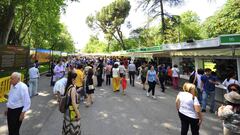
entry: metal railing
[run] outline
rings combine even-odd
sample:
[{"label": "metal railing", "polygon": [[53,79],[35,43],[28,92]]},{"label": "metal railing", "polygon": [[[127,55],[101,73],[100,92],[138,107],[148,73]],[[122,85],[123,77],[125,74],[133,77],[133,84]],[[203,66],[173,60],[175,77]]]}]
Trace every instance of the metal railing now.
[{"label": "metal railing", "polygon": [[[6,102],[7,100],[7,98],[5,98],[8,94],[10,90],[10,85],[11,87],[10,82],[10,76],[7,77],[1,78],[0,79],[0,103]],[[24,80],[24,76],[22,73],[21,78],[21,80]]]}]

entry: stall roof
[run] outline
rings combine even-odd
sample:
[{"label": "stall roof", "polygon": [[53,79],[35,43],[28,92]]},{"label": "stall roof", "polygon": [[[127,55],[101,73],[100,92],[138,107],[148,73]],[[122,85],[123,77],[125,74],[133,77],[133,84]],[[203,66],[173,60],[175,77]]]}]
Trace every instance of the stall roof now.
[{"label": "stall roof", "polygon": [[227,48],[224,48],[220,49],[210,49],[194,50],[189,50],[175,51],[171,51],[170,54],[172,56],[185,57],[183,56],[192,57],[239,57],[240,55],[240,48],[231,49]]}]

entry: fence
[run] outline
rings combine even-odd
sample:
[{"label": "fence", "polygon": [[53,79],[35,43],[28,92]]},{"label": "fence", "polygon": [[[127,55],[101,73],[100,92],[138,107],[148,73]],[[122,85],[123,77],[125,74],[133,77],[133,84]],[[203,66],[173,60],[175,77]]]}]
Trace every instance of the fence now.
[{"label": "fence", "polygon": [[[7,77],[1,78],[0,79],[0,103],[8,101],[7,100],[6,97],[5,99],[6,94],[7,96],[10,90],[10,76]],[[21,80],[24,80],[24,76],[22,73],[21,78]]]}]

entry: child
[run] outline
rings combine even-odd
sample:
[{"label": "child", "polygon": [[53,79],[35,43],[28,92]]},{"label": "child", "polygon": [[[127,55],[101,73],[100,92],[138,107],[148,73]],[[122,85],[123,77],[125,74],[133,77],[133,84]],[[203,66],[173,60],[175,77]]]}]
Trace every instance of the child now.
[{"label": "child", "polygon": [[127,85],[126,75],[124,73],[122,76],[122,80],[121,83],[122,81],[122,85],[123,93],[121,94],[125,95],[125,92]]}]

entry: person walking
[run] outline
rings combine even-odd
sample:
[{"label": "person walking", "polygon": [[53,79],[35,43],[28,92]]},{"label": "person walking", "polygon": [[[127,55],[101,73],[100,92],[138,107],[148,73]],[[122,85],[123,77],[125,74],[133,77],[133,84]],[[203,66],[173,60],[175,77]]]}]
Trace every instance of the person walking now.
[{"label": "person walking", "polygon": [[232,71],[228,73],[227,78],[223,81],[222,85],[223,83],[223,86],[227,87],[225,88],[228,94],[228,91],[229,93],[228,89],[227,89],[230,84],[236,84],[240,86],[240,83],[236,80],[236,76],[235,72]]},{"label": "person walking", "polygon": [[93,69],[89,69],[88,72],[86,79],[86,86],[87,100],[86,107],[89,107],[92,103],[93,105],[93,96],[95,88],[94,86],[93,77]]},{"label": "person walking", "polygon": [[196,88],[194,84],[190,83],[185,83],[183,86],[183,92],[179,92],[176,99],[176,108],[178,112],[180,120],[181,120],[181,135],[187,135],[189,127],[190,124],[191,128],[192,135],[199,135],[199,129],[202,122],[202,118],[201,109],[199,102],[195,94]]},{"label": "person walking", "polygon": [[63,77],[62,79],[58,80],[55,84],[53,88],[53,94],[57,97],[57,101],[60,101],[60,97],[64,95],[65,91],[65,89],[67,82],[67,78]]},{"label": "person walking", "polygon": [[100,87],[102,86],[103,78],[102,79],[103,69],[103,63],[101,59],[99,59],[99,63],[96,69],[97,81],[97,86]]},{"label": "person walking", "polygon": [[172,69],[172,81],[173,87],[176,91],[178,89],[179,85],[179,79],[180,73],[178,72],[180,72],[178,68],[178,65],[175,64]]},{"label": "person walking", "polygon": [[84,86],[83,88],[84,82],[84,76],[83,67],[80,63],[79,65],[78,63],[77,68],[75,71],[76,75],[77,73],[76,82],[76,87],[77,91],[81,96],[82,97],[86,96],[85,95]]},{"label": "person walking", "polygon": [[201,78],[204,73],[204,70],[202,69],[198,69],[196,73],[197,87],[197,96],[198,100],[200,103],[201,105],[202,101],[202,90],[203,92],[201,85],[202,85]]},{"label": "person walking", "polygon": [[106,85],[110,85],[111,83],[112,67],[112,66],[110,62],[108,62],[108,63],[105,70],[106,76]]},{"label": "person walking", "polygon": [[164,65],[163,64],[159,66],[158,71],[158,76],[162,90],[162,92],[165,92],[165,88],[164,84],[166,76],[166,70]]},{"label": "person walking", "polygon": [[72,72],[69,72],[68,74],[67,85],[66,83],[65,94],[63,95],[67,94],[68,99],[66,99],[70,102],[67,102],[67,109],[65,113],[64,114],[63,127],[62,131],[62,135],[81,135],[81,131],[80,126],[81,128],[80,119],[80,112],[78,108],[79,107],[78,96],[75,84],[76,84],[76,80],[77,74]]},{"label": "person walking", "polygon": [[51,63],[51,77],[50,86],[54,86],[54,79],[53,81],[54,77],[54,69],[56,65],[56,63],[54,59]]},{"label": "person walking", "polygon": [[167,85],[171,85],[172,83],[172,71],[171,66],[168,66],[167,69],[167,76],[166,83]]},{"label": "person walking", "polygon": [[206,112],[207,99],[209,96],[210,100],[210,113],[214,113],[215,103],[215,85],[220,84],[217,81],[217,80],[216,76],[211,74],[211,69],[207,68],[205,70],[205,74],[201,77],[202,85],[201,84],[202,88],[202,112]]},{"label": "person walking", "polygon": [[122,94],[125,95],[126,94],[125,90],[126,92],[127,85],[126,74],[123,74],[122,77],[121,81],[122,87]]},{"label": "person walking", "polygon": [[63,63],[61,61],[57,61],[57,64],[54,68],[54,76],[53,81],[55,85],[55,82],[64,77],[65,73],[65,69]]},{"label": "person walking", "polygon": [[128,66],[129,77],[130,81],[130,86],[131,84],[134,88],[135,75],[136,71],[136,67],[134,63],[133,62],[132,60]]},{"label": "person walking", "polygon": [[146,90],[146,78],[148,70],[146,63],[144,62],[141,68],[142,68],[141,71],[141,79],[143,87],[143,90]]},{"label": "person walking", "polygon": [[120,63],[119,69],[120,77],[122,78],[125,73],[126,75],[126,71],[125,66],[124,67],[122,60]]},{"label": "person walking", "polygon": [[114,66],[112,70],[112,74],[113,80],[112,78],[113,91],[115,92],[120,90],[120,75],[119,71],[118,64],[114,64]]},{"label": "person walking", "polygon": [[223,135],[239,135],[240,133],[240,100],[240,96],[236,91],[232,90],[232,91],[224,95],[224,97],[226,101],[226,105],[222,105],[218,110],[218,118],[219,116],[222,121],[223,119]]},{"label": "person walking", "polygon": [[155,89],[156,83],[159,79],[158,78],[157,73],[154,69],[154,67],[155,66],[151,65],[150,70],[148,70],[147,74],[146,79],[148,82],[149,88],[147,92],[147,96],[151,95],[149,94],[152,90],[152,98],[156,99],[154,98],[156,98],[155,95]]},{"label": "person walking", "polygon": [[38,88],[38,80],[40,76],[38,68],[37,69],[34,63],[31,68],[29,70],[29,93],[30,97],[37,96],[38,94],[37,90]]},{"label": "person walking", "polygon": [[10,82],[11,86],[9,94],[7,104],[6,102],[7,109],[5,112],[6,117],[7,115],[7,119],[9,135],[19,135],[20,128],[23,120],[24,120],[25,114],[30,108],[31,104],[31,102],[29,94],[27,85],[22,82],[21,81],[21,74],[17,72],[13,72],[10,78]]}]

